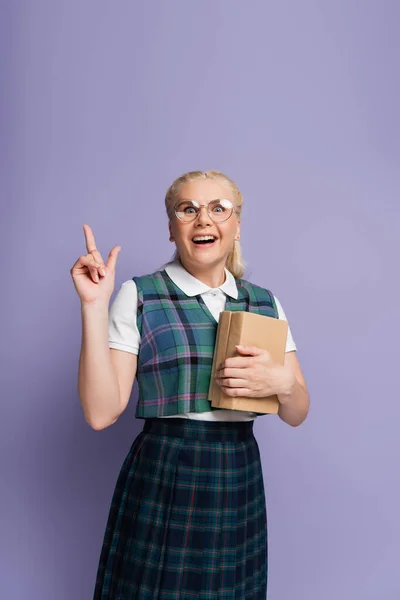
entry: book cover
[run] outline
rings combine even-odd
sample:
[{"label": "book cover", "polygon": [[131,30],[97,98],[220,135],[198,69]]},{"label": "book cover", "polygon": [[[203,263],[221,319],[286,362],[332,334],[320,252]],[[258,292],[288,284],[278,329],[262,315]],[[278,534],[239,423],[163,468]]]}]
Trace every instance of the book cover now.
[{"label": "book cover", "polygon": [[213,407],[235,410],[240,410],[268,414],[276,414],[280,405],[276,395],[263,398],[233,397],[224,394],[220,387],[214,380],[214,375],[217,368],[227,357],[242,356],[236,349],[236,345],[251,346],[262,348],[270,352],[272,359],[279,364],[284,364],[288,326],[287,321],[244,311],[224,311],[220,313],[215,346],[209,392],[209,398]]}]

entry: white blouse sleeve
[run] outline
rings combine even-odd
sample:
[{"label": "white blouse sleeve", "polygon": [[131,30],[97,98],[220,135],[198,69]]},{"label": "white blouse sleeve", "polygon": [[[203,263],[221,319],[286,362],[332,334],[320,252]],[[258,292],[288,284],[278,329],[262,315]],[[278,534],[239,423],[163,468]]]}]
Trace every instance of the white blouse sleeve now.
[{"label": "white blouse sleeve", "polygon": [[113,301],[109,310],[109,323],[108,328],[109,348],[120,350],[132,353],[137,355],[139,353],[140,341],[140,334],[137,327],[137,306],[138,302],[137,287],[134,280],[129,280],[122,283],[121,287],[115,296]]},{"label": "white blouse sleeve", "polygon": [[[286,352],[295,351],[297,350],[297,348],[291,333],[290,325],[288,323],[288,331],[286,347]],[[281,304],[276,296],[274,296],[276,303],[278,311],[278,315],[279,319],[286,320],[287,322],[287,318]]]}]

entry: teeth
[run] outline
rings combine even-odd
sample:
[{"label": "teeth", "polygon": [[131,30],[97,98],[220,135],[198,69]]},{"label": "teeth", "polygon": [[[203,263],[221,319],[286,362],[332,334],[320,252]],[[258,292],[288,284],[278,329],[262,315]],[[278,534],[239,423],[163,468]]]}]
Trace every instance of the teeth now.
[{"label": "teeth", "polygon": [[195,236],[193,239],[193,241],[202,240],[206,240],[210,239],[214,240],[215,239],[214,236],[208,235],[204,236]]}]

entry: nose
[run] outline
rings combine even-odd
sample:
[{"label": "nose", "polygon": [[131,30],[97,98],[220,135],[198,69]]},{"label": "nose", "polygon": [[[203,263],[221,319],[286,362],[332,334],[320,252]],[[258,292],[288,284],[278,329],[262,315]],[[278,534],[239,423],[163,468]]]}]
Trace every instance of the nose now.
[{"label": "nose", "polygon": [[196,218],[198,225],[202,227],[208,224],[212,225],[212,220],[208,212],[208,207],[203,205],[201,205],[197,216]]}]

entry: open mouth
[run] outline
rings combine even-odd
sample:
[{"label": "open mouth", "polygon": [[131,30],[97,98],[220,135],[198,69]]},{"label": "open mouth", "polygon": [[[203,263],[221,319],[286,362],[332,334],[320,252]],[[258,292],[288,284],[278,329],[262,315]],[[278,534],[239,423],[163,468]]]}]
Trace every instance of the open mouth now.
[{"label": "open mouth", "polygon": [[216,241],[216,237],[212,235],[206,235],[202,236],[194,236],[191,241],[197,245],[209,245],[207,246],[213,245]]}]

